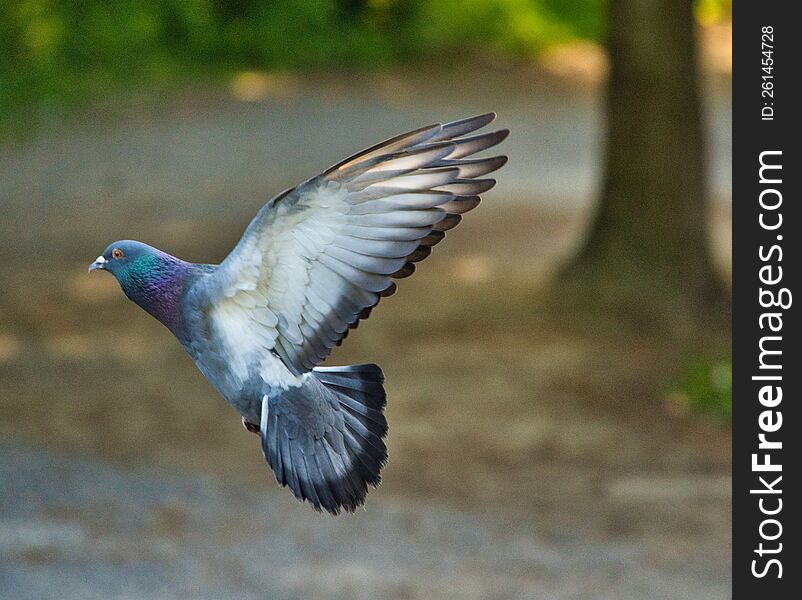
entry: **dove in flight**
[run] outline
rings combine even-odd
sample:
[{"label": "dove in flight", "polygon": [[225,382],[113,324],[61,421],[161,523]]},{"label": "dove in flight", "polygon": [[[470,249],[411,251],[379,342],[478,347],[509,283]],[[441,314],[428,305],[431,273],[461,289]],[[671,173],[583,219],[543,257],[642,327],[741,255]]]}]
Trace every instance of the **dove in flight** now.
[{"label": "dove in flight", "polygon": [[258,212],[235,247],[219,265],[188,263],[144,243],[128,240],[114,242],[90,265],[90,271],[101,270],[113,273],[126,296],[166,326],[174,334],[205,377],[240,414],[245,428],[259,435],[264,456],[280,485],[289,487],[297,498],[334,514],[363,505],[369,486],[379,485],[381,469],[387,461],[384,376],[377,364],[330,367],[318,366],[382,298],[396,291],[394,280],[408,276],[465,213],[479,205],[479,195],[495,186],[495,180],[483,177],[505,165],[507,157],[467,158],[506,139],[509,130],[475,134],[495,119],[492,113],[443,124],[436,124],[403,134],[364,150],[267,202]]}]

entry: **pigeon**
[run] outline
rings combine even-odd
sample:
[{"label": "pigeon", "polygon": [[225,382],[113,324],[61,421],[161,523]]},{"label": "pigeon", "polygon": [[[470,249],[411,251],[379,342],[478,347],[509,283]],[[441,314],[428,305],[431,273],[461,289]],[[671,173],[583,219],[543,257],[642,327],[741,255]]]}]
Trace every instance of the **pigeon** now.
[{"label": "pigeon", "polygon": [[399,135],[355,154],[305,182],[274,197],[259,210],[230,254],[219,265],[189,263],[139,241],[124,240],[111,243],[88,269],[111,272],[126,296],[172,331],[202,373],[240,414],[245,429],[258,435],[265,458],[280,485],[289,487],[296,498],[335,515],[364,505],[369,486],[377,487],[387,459],[384,376],[378,365],[319,366],[382,298],[396,292],[395,279],[407,277],[468,211],[480,204],[479,195],[495,186],[495,179],[483,177],[505,165],[507,157],[467,158],[504,141],[509,130],[474,133],[495,120],[494,112],[444,124],[438,123]]}]

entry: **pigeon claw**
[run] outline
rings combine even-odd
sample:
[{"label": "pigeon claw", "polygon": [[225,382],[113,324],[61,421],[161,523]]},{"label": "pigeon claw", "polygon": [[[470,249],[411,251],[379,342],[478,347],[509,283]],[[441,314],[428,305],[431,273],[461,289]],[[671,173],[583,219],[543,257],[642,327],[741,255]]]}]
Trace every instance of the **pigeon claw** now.
[{"label": "pigeon claw", "polygon": [[242,417],[242,424],[245,429],[250,432],[256,434],[260,434],[260,426],[249,421],[244,417]]}]

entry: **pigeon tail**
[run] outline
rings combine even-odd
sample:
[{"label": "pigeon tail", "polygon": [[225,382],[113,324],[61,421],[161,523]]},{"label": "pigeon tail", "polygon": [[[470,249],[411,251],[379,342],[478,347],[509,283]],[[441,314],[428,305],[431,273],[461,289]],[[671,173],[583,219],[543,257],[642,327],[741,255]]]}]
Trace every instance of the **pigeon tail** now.
[{"label": "pigeon tail", "polygon": [[[309,395],[315,396],[319,406],[328,406],[324,424],[302,420],[297,428],[284,426],[290,422],[288,412],[265,401],[267,410],[262,411],[262,446],[266,458],[281,485],[288,485],[298,499],[309,501],[316,509],[338,514],[341,510],[352,511],[364,503],[369,486],[377,487],[381,479],[380,472],[386,463],[388,455],[384,439],[387,433],[387,422],[383,413],[386,401],[382,370],[375,363],[337,367],[316,367],[311,372],[315,384],[305,389],[308,400]],[[299,397],[293,404],[294,408],[298,406]]]}]

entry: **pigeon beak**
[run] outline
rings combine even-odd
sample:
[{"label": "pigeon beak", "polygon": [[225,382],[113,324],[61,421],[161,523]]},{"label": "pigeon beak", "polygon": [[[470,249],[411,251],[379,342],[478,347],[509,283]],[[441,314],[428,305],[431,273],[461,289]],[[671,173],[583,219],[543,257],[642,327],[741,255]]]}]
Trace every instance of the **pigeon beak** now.
[{"label": "pigeon beak", "polygon": [[101,270],[105,269],[105,265],[108,261],[101,255],[88,267],[88,273],[99,269]]}]

